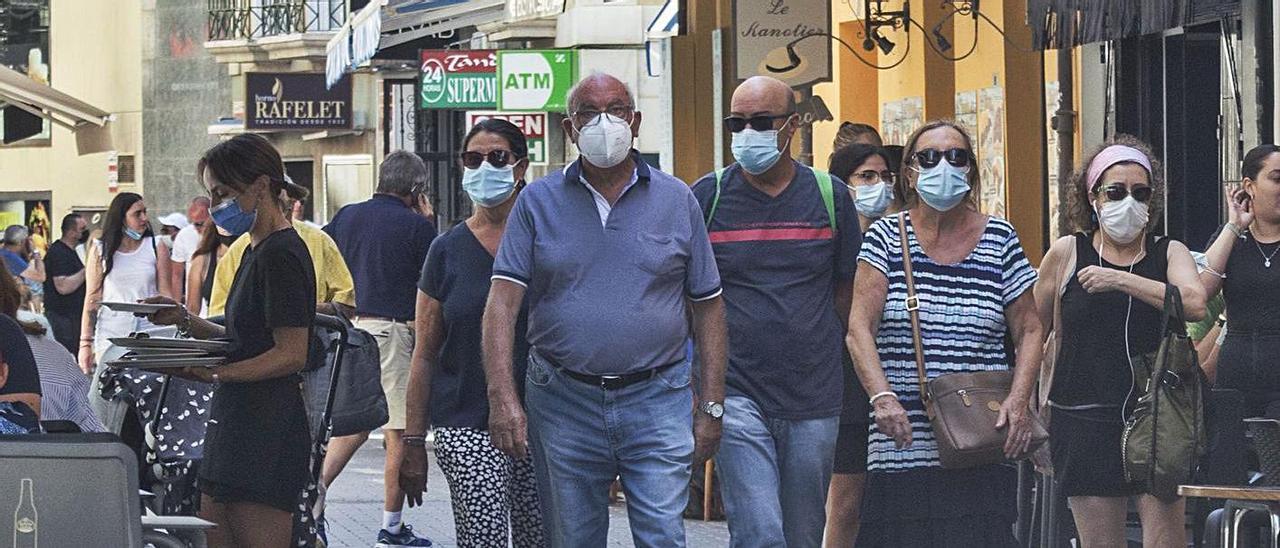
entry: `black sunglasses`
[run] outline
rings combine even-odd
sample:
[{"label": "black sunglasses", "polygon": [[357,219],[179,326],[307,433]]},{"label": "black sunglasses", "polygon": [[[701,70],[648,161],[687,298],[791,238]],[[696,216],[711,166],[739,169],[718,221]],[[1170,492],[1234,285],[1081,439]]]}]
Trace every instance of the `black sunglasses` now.
[{"label": "black sunglasses", "polygon": [[1153,189],[1149,186],[1139,186],[1135,187],[1131,190],[1121,184],[1113,184],[1108,186],[1095,190],[1095,194],[1104,194],[1108,201],[1120,201],[1131,195],[1136,201],[1144,203],[1148,202],[1153,195]]},{"label": "black sunglasses", "polygon": [[748,126],[757,131],[765,131],[772,130],[774,122],[779,119],[784,119],[791,118],[792,113],[777,115],[760,115],[747,118],[736,116],[729,116],[724,119],[725,127],[732,133],[738,133],[744,130]]},{"label": "black sunglasses", "polygon": [[968,167],[974,158],[968,150],[960,148],[954,148],[949,150],[941,151],[934,149],[924,149],[916,152],[914,155],[916,161],[921,168],[932,168],[936,166],[945,158],[948,163],[955,167],[960,168]]},{"label": "black sunglasses", "polygon": [[493,150],[486,154],[473,151],[468,151],[460,153],[460,158],[463,166],[469,169],[478,169],[483,161],[488,161],[493,167],[503,168],[517,159],[514,153],[504,150]]}]

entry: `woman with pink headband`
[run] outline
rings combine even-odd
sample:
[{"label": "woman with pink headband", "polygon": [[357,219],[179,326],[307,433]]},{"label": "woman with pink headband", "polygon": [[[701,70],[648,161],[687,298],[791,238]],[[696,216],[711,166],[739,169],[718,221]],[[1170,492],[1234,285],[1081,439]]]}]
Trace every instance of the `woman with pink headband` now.
[{"label": "woman with pink headband", "polygon": [[1230,317],[1229,329],[1221,343],[1215,387],[1242,391],[1245,397],[1245,416],[1280,416],[1279,410],[1269,410],[1280,398],[1280,367],[1274,367],[1275,356],[1280,353],[1280,312],[1280,263],[1277,253],[1280,248],[1280,145],[1266,144],[1254,148],[1245,155],[1242,168],[1243,182],[1225,191],[1230,218],[1206,253],[1208,267],[1199,277],[1210,295],[1222,289]]},{"label": "woman with pink headband", "polygon": [[1187,317],[1196,321],[1205,315],[1205,296],[1191,255],[1183,243],[1153,234],[1165,196],[1160,166],[1146,145],[1124,135],[1100,147],[1079,170],[1069,204],[1077,233],[1057,240],[1043,260],[1035,295],[1042,322],[1056,332],[1058,352],[1049,390],[1052,419],[1049,430],[1054,476],[1067,496],[1083,546],[1125,546],[1125,521],[1129,498],[1136,498],[1143,529],[1144,547],[1186,547],[1183,499],[1163,500],[1124,480],[1121,432],[1140,390],[1133,380],[1130,358],[1157,351],[1161,340],[1162,312],[1167,283],[1179,288]]}]

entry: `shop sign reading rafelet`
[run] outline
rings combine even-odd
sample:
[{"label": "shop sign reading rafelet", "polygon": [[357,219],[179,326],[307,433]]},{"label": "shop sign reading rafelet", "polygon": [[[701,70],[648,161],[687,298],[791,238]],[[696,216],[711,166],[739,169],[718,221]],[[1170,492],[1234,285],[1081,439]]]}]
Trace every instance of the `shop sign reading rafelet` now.
[{"label": "shop sign reading rafelet", "polygon": [[352,112],[352,82],[348,77],[331,88],[326,88],[324,73],[246,73],[246,94],[245,129],[260,129],[314,131],[332,129],[351,129],[353,121]]}]

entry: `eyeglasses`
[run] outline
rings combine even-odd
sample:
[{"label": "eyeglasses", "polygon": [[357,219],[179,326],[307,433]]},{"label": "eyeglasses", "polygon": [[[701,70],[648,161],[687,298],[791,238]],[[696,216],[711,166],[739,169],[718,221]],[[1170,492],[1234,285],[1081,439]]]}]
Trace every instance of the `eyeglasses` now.
[{"label": "eyeglasses", "polygon": [[724,126],[732,133],[738,133],[749,127],[756,131],[765,131],[772,130],[774,122],[779,119],[787,119],[791,117],[791,113],[777,115],[760,115],[747,118],[736,116],[731,116],[724,118]]},{"label": "eyeglasses", "polygon": [[888,170],[880,172],[872,170],[865,170],[860,172],[854,173],[850,176],[858,185],[868,185],[876,183],[882,180],[893,185],[896,179],[896,174]]},{"label": "eyeglasses", "polygon": [[462,165],[469,169],[477,169],[481,167],[482,162],[487,160],[489,164],[495,167],[502,168],[517,160],[516,156],[511,152],[499,149],[491,151],[486,154],[473,151],[466,151],[459,154]]},{"label": "eyeglasses", "polygon": [[580,129],[596,121],[599,116],[606,113],[617,118],[625,121],[629,124],[633,121],[634,111],[634,107],[629,105],[616,105],[607,108],[603,111],[589,108],[577,110],[572,115],[575,125]]},{"label": "eyeglasses", "polygon": [[1100,194],[1105,195],[1108,201],[1120,201],[1131,195],[1136,201],[1144,203],[1148,202],[1153,195],[1153,189],[1149,186],[1138,186],[1131,189],[1121,184],[1114,184],[1095,190],[1095,195]]},{"label": "eyeglasses", "polygon": [[949,150],[941,151],[934,149],[924,149],[916,152],[914,155],[916,161],[921,168],[932,168],[936,166],[944,159],[953,166],[959,168],[965,168],[969,166],[974,158],[968,150],[960,148],[954,148]]}]

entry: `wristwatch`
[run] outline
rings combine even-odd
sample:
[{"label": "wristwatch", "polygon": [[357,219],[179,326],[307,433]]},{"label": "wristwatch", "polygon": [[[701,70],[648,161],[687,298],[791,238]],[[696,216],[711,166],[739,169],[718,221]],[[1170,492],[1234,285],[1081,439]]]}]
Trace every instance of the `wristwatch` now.
[{"label": "wristwatch", "polygon": [[724,407],[722,403],[718,402],[708,401],[699,405],[698,410],[708,415],[712,418],[716,420],[722,419],[724,412]]}]

